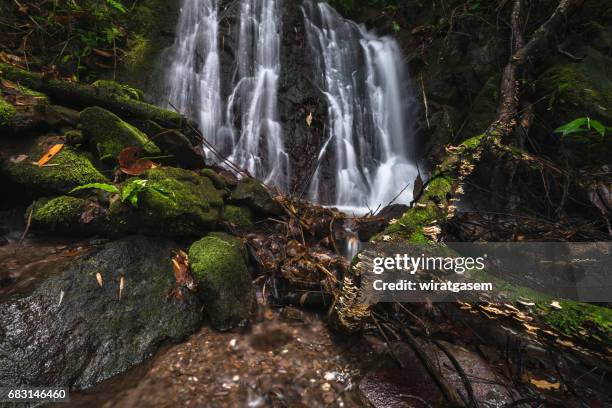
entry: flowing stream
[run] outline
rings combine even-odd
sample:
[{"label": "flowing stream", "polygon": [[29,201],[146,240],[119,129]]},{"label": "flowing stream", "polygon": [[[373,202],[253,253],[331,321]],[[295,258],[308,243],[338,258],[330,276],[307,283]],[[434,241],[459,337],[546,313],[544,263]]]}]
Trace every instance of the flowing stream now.
[{"label": "flowing stream", "polygon": [[[340,15],[328,3],[306,0],[303,5],[308,47],[315,63],[314,78],[327,100],[326,140],[319,154],[317,169],[312,179],[308,194],[312,200],[358,214],[384,206],[390,202],[407,203],[411,200],[411,181],[415,179],[417,170],[409,155],[413,134],[410,122],[412,104],[410,90],[401,52],[395,41],[387,37],[379,37]],[[223,154],[258,178],[285,191],[289,191],[292,167],[283,142],[292,135],[284,134],[278,111],[279,80],[281,69],[281,2],[286,0],[240,0],[240,12],[232,91],[225,101],[221,96],[218,6],[217,0],[184,0],[176,40],[171,52],[172,60],[166,75],[169,102],[175,107],[198,122],[206,138]],[[331,180],[322,178],[323,171],[334,176]]]}]

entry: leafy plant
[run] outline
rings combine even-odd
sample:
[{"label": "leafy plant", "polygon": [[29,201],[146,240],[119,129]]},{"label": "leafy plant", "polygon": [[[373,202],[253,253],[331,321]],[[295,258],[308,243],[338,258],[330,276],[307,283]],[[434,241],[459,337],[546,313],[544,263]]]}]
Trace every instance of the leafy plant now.
[{"label": "leafy plant", "polygon": [[114,0],[107,0],[107,3],[113,8],[118,11],[122,13],[126,13],[127,11],[126,7],[120,2],[122,1]]},{"label": "leafy plant", "polygon": [[74,192],[83,190],[88,189],[98,189],[111,193],[119,194],[119,189],[115,186],[111,184],[103,183],[89,183],[75,188],[70,191],[70,195]]},{"label": "leafy plant", "polygon": [[607,132],[612,132],[612,127],[605,126],[600,122],[594,119],[591,119],[587,117],[581,117],[561,126],[554,131],[554,133],[561,133],[563,137],[571,134],[582,133],[587,133],[592,130],[596,131],[601,137],[605,136]]},{"label": "leafy plant", "polygon": [[138,208],[138,199],[141,192],[149,190],[150,191],[154,191],[168,198],[173,197],[175,193],[161,186],[152,186],[148,184],[148,180],[142,179],[137,179],[130,182],[126,185],[122,189],[120,197],[123,202],[127,202],[136,208]]}]

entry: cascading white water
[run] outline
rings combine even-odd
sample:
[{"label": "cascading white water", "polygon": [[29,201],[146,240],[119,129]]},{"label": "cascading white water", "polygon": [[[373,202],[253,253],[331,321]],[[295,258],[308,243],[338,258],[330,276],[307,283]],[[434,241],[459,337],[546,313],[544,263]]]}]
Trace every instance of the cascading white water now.
[{"label": "cascading white water", "polygon": [[[409,122],[410,112],[410,94],[401,51],[395,41],[387,37],[380,38],[342,16],[324,2],[306,1],[304,7],[305,24],[309,43],[317,61],[320,85],[327,97],[328,107],[327,129],[329,138],[322,148],[319,159],[333,149],[335,170],[335,200],[324,203],[339,207],[347,212],[364,213],[385,205],[394,199],[396,203],[408,203],[412,197],[412,190],[406,187],[416,178],[417,170],[409,155],[413,133]],[[321,169],[317,169],[311,187],[311,198],[319,202]]]},{"label": "cascading white water", "polygon": [[[277,102],[278,84],[280,73],[280,14],[278,0],[242,0],[241,8],[236,85],[228,101],[226,125],[220,134],[236,143],[230,159],[249,171],[253,175],[276,187],[286,191],[289,183],[289,158],[284,149],[282,129],[278,116]],[[240,123],[240,129],[235,128],[235,123]]]},{"label": "cascading white water", "polygon": [[170,51],[169,57],[171,64],[166,72],[166,82],[168,91],[166,103],[192,119],[197,121],[205,137],[219,149],[223,149],[224,140],[217,137],[217,130],[221,124],[222,104],[220,94],[220,66],[218,36],[217,0],[183,0],[176,39]]},{"label": "cascading white water", "polygon": [[[283,190],[288,189],[289,171],[289,159],[283,148],[282,130],[277,111],[277,91],[280,72],[280,30],[278,0],[241,0],[240,23],[235,86],[224,112],[220,86],[220,67],[218,7],[217,0],[183,0],[176,41],[170,51],[171,64],[166,73],[169,103],[187,116],[197,121],[205,137],[220,152],[258,178]],[[208,154],[209,158],[216,160],[214,155]]]}]

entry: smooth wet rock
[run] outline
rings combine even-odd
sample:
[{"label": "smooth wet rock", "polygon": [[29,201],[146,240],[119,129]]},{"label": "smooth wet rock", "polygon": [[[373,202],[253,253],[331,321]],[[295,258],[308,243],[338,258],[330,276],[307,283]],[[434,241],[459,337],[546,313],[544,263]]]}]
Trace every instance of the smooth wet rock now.
[{"label": "smooth wet rock", "polygon": [[230,196],[230,201],[246,205],[256,212],[263,215],[279,215],[283,213],[282,207],[272,197],[270,193],[262,183],[255,179],[251,178],[243,178],[238,184]]},{"label": "smooth wet rock", "polygon": [[161,150],[164,155],[169,155],[174,156],[169,159],[171,164],[188,169],[198,169],[204,167],[205,161],[202,150],[195,147],[185,135],[176,130],[160,132],[155,138],[155,143]]},{"label": "smooth wet rock", "polygon": [[135,127],[129,124],[114,114],[106,110],[99,107],[90,107],[82,111],[80,115],[80,120],[83,133],[85,139],[97,153],[100,159],[115,162],[117,157],[122,150],[127,147],[136,147],[141,148],[147,155],[159,155],[160,151],[158,147],[142,132]]},{"label": "smooth wet rock", "polygon": [[[140,363],[164,343],[179,341],[195,331],[201,323],[200,303],[194,295],[184,292],[182,301],[167,299],[167,294],[174,282],[171,263],[172,251],[178,247],[177,243],[140,237],[131,237],[106,244],[93,254],[72,261],[72,265],[44,282],[28,296],[10,299],[0,304],[0,386],[28,385],[33,386],[70,386],[77,389],[86,388]],[[124,286],[120,297],[120,282],[123,277]],[[98,285],[97,272],[101,276],[102,286]]]},{"label": "smooth wet rock", "polygon": [[65,194],[74,188],[84,184],[109,182],[101,172],[96,169],[87,155],[71,147],[66,146],[48,162],[46,166],[40,167],[31,163],[38,161],[45,151],[54,144],[64,142],[63,138],[42,137],[37,139],[29,151],[23,152],[25,156],[20,155],[5,158],[0,164],[0,173],[29,193],[35,195],[46,194],[50,195]]},{"label": "smooth wet rock", "polygon": [[247,254],[245,245],[238,239],[227,234],[221,233],[213,233],[194,243],[189,250],[190,267],[198,284],[200,297],[204,305],[205,312],[214,328],[225,330],[247,324],[255,306],[255,294],[252,280],[247,268]]}]

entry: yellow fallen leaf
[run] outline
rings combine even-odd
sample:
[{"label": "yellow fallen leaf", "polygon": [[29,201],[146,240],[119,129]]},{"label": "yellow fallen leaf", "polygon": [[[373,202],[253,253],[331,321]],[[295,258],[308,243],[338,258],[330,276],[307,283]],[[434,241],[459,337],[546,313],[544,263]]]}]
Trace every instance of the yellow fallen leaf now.
[{"label": "yellow fallen leaf", "polygon": [[102,287],[103,287],[103,281],[102,276],[98,271],[96,274],[96,280],[99,286]]},{"label": "yellow fallen leaf", "polygon": [[552,383],[546,380],[541,380],[531,379],[530,381],[533,385],[539,389],[546,390],[555,390],[560,388],[560,383]]},{"label": "yellow fallen leaf", "polygon": [[553,301],[552,303],[551,301],[550,307],[551,307],[557,310],[561,310],[562,308],[562,307],[558,301]]},{"label": "yellow fallen leaf", "polygon": [[61,151],[64,146],[64,144],[59,143],[61,144],[56,144],[51,147],[39,160],[37,163],[40,167],[44,166],[47,162],[51,160],[55,155]]}]

